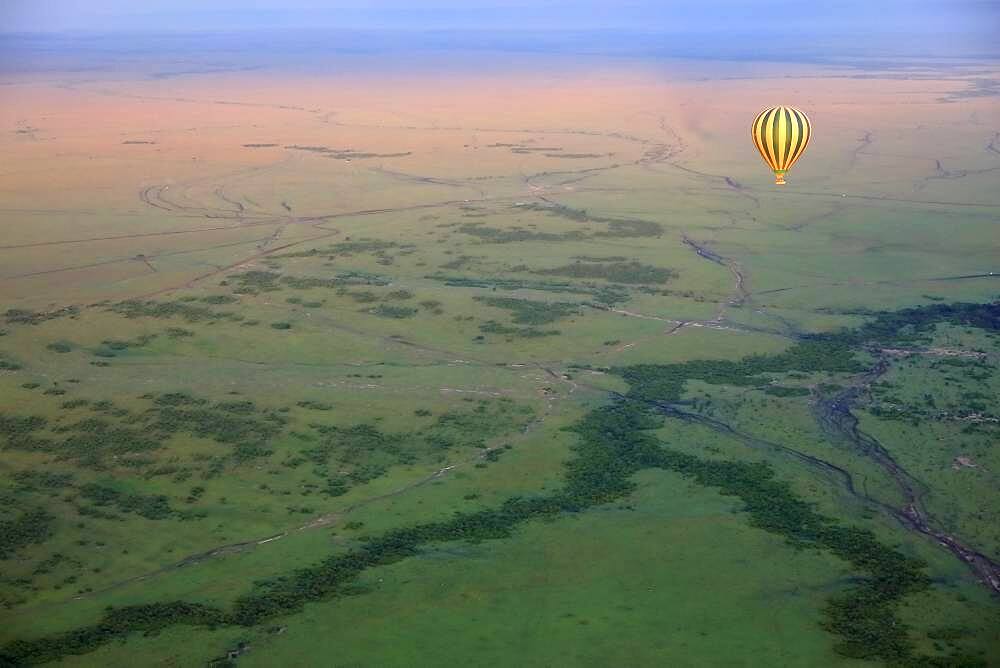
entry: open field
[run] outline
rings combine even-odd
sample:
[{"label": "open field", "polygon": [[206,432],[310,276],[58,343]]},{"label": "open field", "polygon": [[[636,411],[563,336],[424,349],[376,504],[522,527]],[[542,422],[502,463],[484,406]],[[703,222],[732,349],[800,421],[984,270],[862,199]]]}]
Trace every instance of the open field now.
[{"label": "open field", "polygon": [[[593,665],[932,665],[995,665],[1000,652],[1000,438],[1000,244],[1000,110],[996,62],[824,65],[604,61],[488,72],[351,72],[346,66],[328,71],[161,70],[3,71],[0,82],[0,549],[0,662],[117,666],[142,655],[144,665]],[[755,153],[745,126],[758,109],[785,99],[809,111],[816,138],[781,190]]]}]

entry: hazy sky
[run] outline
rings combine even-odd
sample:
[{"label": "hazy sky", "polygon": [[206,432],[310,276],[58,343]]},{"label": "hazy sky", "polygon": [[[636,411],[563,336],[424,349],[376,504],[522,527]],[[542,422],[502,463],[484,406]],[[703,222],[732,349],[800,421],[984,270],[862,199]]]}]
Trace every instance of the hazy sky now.
[{"label": "hazy sky", "polygon": [[773,33],[785,31],[854,32],[859,34],[938,31],[991,35],[995,40],[1000,32],[1000,0],[743,0],[429,0],[187,0],[0,0],[0,32],[47,32],[67,30],[180,30],[259,29],[305,27],[341,27],[433,29],[554,29],[639,28],[658,32],[691,31],[713,32],[763,30]]},{"label": "hazy sky", "polygon": [[[258,66],[295,59],[317,63],[321,55],[339,52],[395,53],[401,59],[411,54],[456,51],[503,54],[559,53],[569,56],[607,55],[649,58],[678,57],[723,60],[779,60],[821,62],[875,58],[1000,57],[1000,0],[325,0],[0,0],[0,68],[14,66],[17,53],[37,59],[61,49],[64,53],[115,52],[119,59],[142,52],[179,55],[225,53],[229,61]],[[14,33],[42,33],[54,36],[46,39]]]}]

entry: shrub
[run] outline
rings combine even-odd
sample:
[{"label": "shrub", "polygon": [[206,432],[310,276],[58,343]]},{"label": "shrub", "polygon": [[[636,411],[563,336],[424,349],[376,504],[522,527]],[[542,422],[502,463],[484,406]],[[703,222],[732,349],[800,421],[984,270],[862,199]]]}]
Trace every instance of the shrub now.
[{"label": "shrub", "polygon": [[520,324],[535,325],[547,324],[571,315],[579,314],[579,305],[565,302],[546,302],[506,297],[488,297],[476,296],[475,300],[480,301],[492,307],[508,310],[513,313],[513,322]]},{"label": "shrub", "polygon": [[572,264],[550,269],[537,270],[533,272],[542,275],[549,275],[566,276],[574,278],[598,278],[612,282],[630,284],[663,284],[677,276],[677,272],[672,269],[656,267],[632,261],[630,262],[598,263],[591,263],[577,262]]},{"label": "shrub", "polygon": [[382,304],[366,312],[383,318],[402,319],[413,317],[418,311],[414,308]]}]

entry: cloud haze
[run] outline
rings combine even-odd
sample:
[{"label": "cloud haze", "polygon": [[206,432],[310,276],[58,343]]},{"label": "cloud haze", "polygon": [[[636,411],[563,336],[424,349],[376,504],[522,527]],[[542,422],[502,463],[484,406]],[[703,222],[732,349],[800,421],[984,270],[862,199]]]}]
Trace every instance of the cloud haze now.
[{"label": "cloud haze", "polygon": [[[426,3],[409,0],[89,0],[0,0],[0,34],[83,32],[118,33],[206,33],[255,31],[263,51],[275,54],[296,48],[291,31],[313,30],[311,50],[335,40],[323,30],[374,30],[403,31],[391,46],[397,50],[429,48],[488,48],[504,50],[736,58],[832,58],[846,56],[895,56],[1000,55],[1000,0],[844,0],[839,2],[792,0],[622,0],[432,0]],[[336,38],[349,45],[384,49],[389,41],[383,37],[365,38],[345,34]]]},{"label": "cloud haze", "polygon": [[698,30],[706,32],[760,30],[771,32],[790,30],[884,32],[941,30],[946,31],[976,32],[1000,29],[1000,2],[993,0],[852,0],[832,2],[717,0],[636,0],[621,2],[610,0],[508,0],[434,0],[425,3],[408,0],[330,0],[104,0],[5,0],[0,7],[2,31],[42,32],[68,30],[195,30],[291,28],[313,27],[423,29],[473,28],[494,29],[548,29],[642,28],[659,31]]}]

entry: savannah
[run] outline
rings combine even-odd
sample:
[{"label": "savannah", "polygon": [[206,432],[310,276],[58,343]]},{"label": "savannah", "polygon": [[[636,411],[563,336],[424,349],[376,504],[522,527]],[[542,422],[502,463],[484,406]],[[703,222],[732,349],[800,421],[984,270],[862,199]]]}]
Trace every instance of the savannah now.
[{"label": "savannah", "polygon": [[[1000,62],[982,57],[787,62],[519,54],[498,65],[483,53],[429,54],[407,63],[358,50],[257,69],[223,49],[181,59],[171,45],[111,51],[71,40],[50,46],[10,39],[0,74],[0,665],[313,666],[575,665],[989,666],[1000,662],[1000,371],[1000,104]],[[787,100],[808,111],[816,134],[784,186],[776,186],[748,136],[756,112]]]}]

